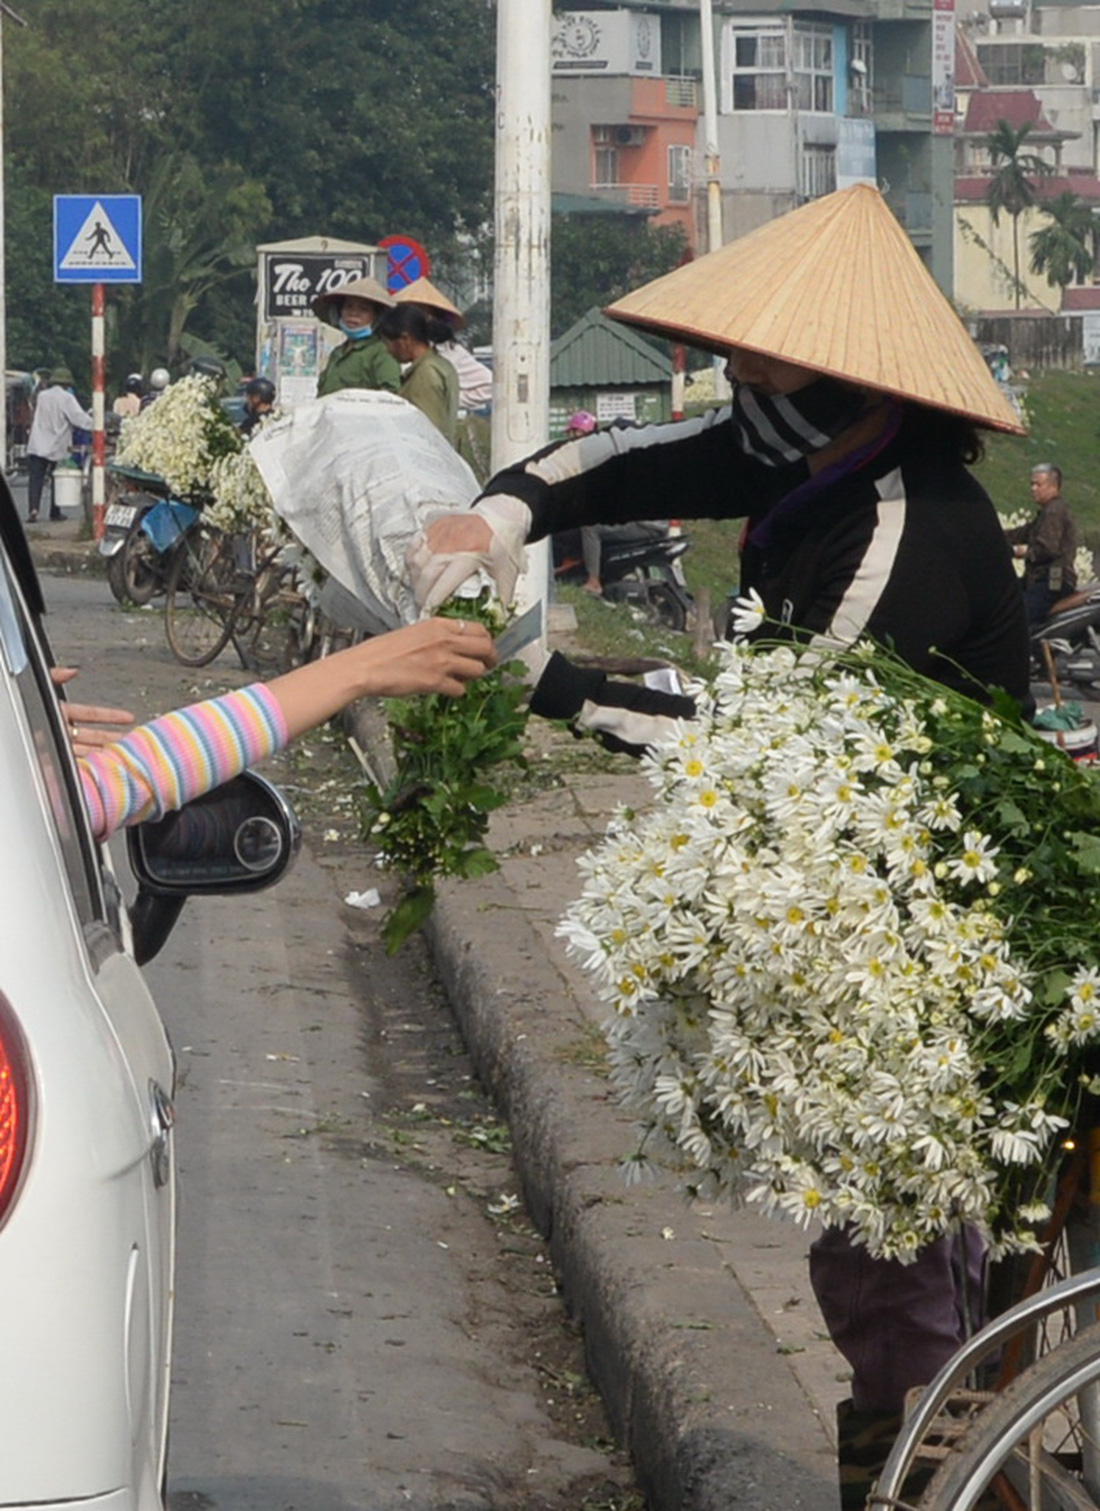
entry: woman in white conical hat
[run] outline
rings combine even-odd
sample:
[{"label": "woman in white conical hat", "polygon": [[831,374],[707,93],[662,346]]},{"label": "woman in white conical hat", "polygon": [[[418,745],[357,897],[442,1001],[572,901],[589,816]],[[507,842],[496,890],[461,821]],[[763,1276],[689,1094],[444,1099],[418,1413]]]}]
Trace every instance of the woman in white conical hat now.
[{"label": "woman in white conical hat", "polygon": [[[605,431],[553,445],[495,477],[471,511],[435,521],[410,552],[410,570],[421,602],[440,603],[474,566],[486,567],[510,599],[526,542],[568,528],[670,516],[742,519],[741,586],[758,590],[770,619],[803,633],[890,642],[915,668],[978,697],[993,685],[1028,701],[1027,632],[1020,589],[996,511],[967,466],[980,455],[982,429],[1020,433],[1022,428],[977,350],[877,191],[861,185],[813,202],[625,297],[607,313],[648,331],[726,355],[734,392],[728,407],[672,424]],[[926,1384],[961,1342],[965,1317],[977,1315],[977,1245],[968,1236],[931,1245],[910,1265],[874,1260],[834,1228],[812,1246],[811,1275],[831,1336],[852,1365],[852,1399],[842,1405],[839,1424],[842,1504],[860,1507],[889,1450],[908,1388]],[[531,702],[535,710],[624,736],[622,709],[607,719],[591,677],[554,656],[542,671]],[[639,745],[653,726],[657,694],[644,709],[632,709]]]}]

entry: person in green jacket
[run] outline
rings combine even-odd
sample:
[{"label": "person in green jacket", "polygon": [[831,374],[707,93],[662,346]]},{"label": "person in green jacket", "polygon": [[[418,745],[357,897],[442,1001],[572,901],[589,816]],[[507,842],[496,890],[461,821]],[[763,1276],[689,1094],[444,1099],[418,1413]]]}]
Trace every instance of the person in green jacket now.
[{"label": "person in green jacket", "polygon": [[319,378],[317,393],[321,397],[345,388],[382,389],[397,392],[401,382],[400,368],[374,329],[379,317],[395,303],[382,284],[369,277],[363,277],[346,284],[337,291],[319,294],[312,302],[313,311],[319,319],[341,331],[345,337],[344,342],[333,351]]},{"label": "person in green jacket", "polygon": [[399,394],[422,411],[451,444],[455,445],[459,396],[459,380],[454,365],[436,351],[430,340],[428,319],[422,310],[411,304],[403,303],[385,311],[378,323],[378,332],[394,359],[405,367]]}]

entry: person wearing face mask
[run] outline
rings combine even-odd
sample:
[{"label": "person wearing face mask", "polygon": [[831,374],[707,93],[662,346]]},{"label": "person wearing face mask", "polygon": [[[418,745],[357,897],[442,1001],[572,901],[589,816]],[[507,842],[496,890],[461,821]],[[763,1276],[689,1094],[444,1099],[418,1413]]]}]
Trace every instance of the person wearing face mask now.
[{"label": "person wearing face mask", "polygon": [[321,397],[345,388],[382,389],[397,393],[401,382],[400,367],[374,329],[381,314],[395,303],[384,287],[373,278],[363,277],[346,284],[336,292],[318,294],[311,303],[317,318],[341,331],[345,339],[331,354],[319,378],[317,393]]},{"label": "person wearing face mask", "polygon": [[[808,204],[618,300],[606,313],[652,334],[727,355],[732,404],[687,421],[600,432],[558,442],[498,473],[469,511],[435,519],[409,549],[409,569],[419,603],[437,605],[476,567],[490,571],[505,601],[511,599],[526,542],[569,528],[675,516],[741,519],[741,591],[757,590],[768,617],[762,635],[887,643],[917,670],[981,700],[996,686],[1029,705],[1027,629],[1022,598],[998,514],[967,466],[980,456],[982,429],[1019,434],[1023,429],[975,346],[875,187],[860,184]],[[851,1396],[837,1411],[841,1506],[861,1507],[889,1452],[908,1389],[926,1384],[964,1338],[967,1318],[981,1317],[981,1249],[972,1232],[929,1245],[912,1264],[876,1260],[833,1227],[812,1244],[811,1278],[829,1333],[852,1367]],[[555,654],[537,676],[531,708],[639,749],[694,712],[689,699],[661,705],[661,694],[626,696]]]}]

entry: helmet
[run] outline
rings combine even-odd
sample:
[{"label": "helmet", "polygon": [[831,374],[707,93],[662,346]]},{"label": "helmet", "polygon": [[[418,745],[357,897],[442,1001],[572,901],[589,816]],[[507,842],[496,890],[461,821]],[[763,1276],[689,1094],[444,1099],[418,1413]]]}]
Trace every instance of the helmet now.
[{"label": "helmet", "polygon": [[217,358],[199,355],[192,359],[189,365],[189,371],[193,375],[208,377],[217,381],[224,381],[227,375],[225,365]]},{"label": "helmet", "polygon": [[276,396],[276,390],[274,384],[268,379],[264,377],[254,377],[245,385],[244,392],[247,397],[255,399],[262,403],[274,404]]},{"label": "helmet", "polygon": [[139,373],[131,373],[126,378],[124,384],[124,391],[141,395],[144,385],[143,376]]},{"label": "helmet", "polygon": [[170,375],[167,369],[161,367],[153,370],[150,375],[149,384],[151,390],[158,391],[165,389],[171,383]]},{"label": "helmet", "polygon": [[574,413],[570,418],[566,427],[568,432],[580,434],[591,434],[597,429],[597,421],[594,415],[587,411],[582,410]]}]

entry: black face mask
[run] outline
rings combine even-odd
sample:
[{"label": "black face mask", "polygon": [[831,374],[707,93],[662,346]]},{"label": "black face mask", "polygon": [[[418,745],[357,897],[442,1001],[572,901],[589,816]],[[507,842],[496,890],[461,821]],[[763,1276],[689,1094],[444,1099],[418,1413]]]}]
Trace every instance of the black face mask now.
[{"label": "black face mask", "polygon": [[733,394],[731,420],[740,450],[769,466],[788,465],[825,446],[851,424],[862,410],[865,400],[862,391],[830,378],[823,377],[788,395],[766,395],[746,384],[736,384]]}]

